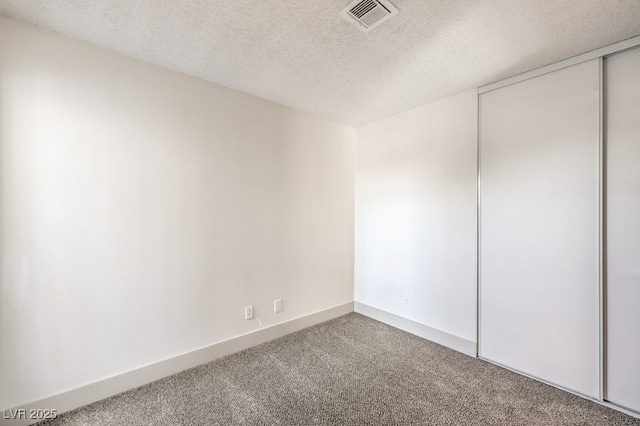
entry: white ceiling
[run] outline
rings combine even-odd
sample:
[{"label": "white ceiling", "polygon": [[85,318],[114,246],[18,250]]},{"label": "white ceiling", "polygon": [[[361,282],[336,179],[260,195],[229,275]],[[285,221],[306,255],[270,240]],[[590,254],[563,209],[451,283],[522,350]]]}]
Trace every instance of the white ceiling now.
[{"label": "white ceiling", "polygon": [[294,108],[319,114],[335,121],[355,126],[398,113],[437,99],[508,77],[640,34],[640,0],[391,0],[401,13],[369,33],[363,33],[339,17],[338,13],[349,0],[70,0],[0,0],[0,13],[41,26],[78,39]]}]

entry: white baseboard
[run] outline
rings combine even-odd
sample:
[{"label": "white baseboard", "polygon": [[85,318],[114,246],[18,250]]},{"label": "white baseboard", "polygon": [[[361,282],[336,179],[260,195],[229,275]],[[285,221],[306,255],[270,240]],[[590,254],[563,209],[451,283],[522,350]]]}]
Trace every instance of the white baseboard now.
[{"label": "white baseboard", "polygon": [[477,357],[477,343],[428,326],[373,307],[359,302],[354,302],[354,310],[356,312],[410,333],[442,345],[473,357]]},{"label": "white baseboard", "polygon": [[134,370],[130,371],[75,389],[5,410],[0,415],[0,425],[9,425],[13,426],[34,424],[38,420],[20,419],[11,419],[20,415],[22,409],[28,418],[31,409],[55,409],[60,414],[109,397],[125,391],[217,359],[222,357],[272,340],[313,325],[353,312],[354,308],[352,301],[335,307],[300,317],[281,323],[259,329],[253,332],[223,341]]}]

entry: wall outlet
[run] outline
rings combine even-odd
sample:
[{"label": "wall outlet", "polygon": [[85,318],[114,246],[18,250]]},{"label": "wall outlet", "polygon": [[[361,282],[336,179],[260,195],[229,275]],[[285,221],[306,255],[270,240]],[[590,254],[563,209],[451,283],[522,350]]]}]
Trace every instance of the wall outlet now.
[{"label": "wall outlet", "polygon": [[411,303],[411,299],[410,297],[406,297],[404,300],[404,305],[406,308],[410,308]]},{"label": "wall outlet", "polygon": [[282,299],[278,299],[274,300],[274,313],[278,313],[282,311]]},{"label": "wall outlet", "polygon": [[254,306],[248,306],[246,307],[245,308],[245,320],[250,320],[254,318],[253,307]]}]

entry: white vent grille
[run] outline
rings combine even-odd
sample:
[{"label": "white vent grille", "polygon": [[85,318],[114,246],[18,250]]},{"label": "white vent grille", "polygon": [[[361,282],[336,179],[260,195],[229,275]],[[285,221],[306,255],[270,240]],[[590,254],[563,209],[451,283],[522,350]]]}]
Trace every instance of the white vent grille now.
[{"label": "white vent grille", "polygon": [[339,14],[346,20],[355,24],[362,32],[368,32],[397,14],[398,10],[388,0],[354,0],[343,9]]}]

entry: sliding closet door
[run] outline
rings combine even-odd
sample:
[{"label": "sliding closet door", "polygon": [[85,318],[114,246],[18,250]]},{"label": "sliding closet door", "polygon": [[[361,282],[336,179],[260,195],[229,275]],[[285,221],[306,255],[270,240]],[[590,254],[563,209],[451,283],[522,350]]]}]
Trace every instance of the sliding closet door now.
[{"label": "sliding closet door", "polygon": [[599,62],[594,60],[485,93],[480,96],[480,309],[479,352],[482,357],[583,394],[595,397],[599,395],[599,115]]},{"label": "sliding closet door", "polygon": [[605,398],[612,402],[640,412],[640,48],[606,58],[606,70],[607,170],[607,261],[608,265],[606,329],[607,333]]}]

